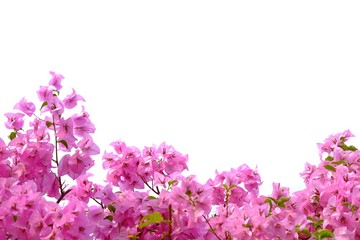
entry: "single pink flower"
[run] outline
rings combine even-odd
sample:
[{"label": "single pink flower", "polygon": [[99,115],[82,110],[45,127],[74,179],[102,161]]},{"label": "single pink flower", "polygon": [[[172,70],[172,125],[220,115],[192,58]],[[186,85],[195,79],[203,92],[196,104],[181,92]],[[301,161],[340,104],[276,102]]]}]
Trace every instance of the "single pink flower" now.
[{"label": "single pink flower", "polygon": [[38,97],[40,101],[45,102],[51,101],[54,98],[53,93],[54,89],[48,86],[40,86],[40,88],[37,92]]},{"label": "single pink flower", "polygon": [[47,101],[47,105],[44,107],[43,107],[41,111],[44,112],[50,111],[57,119],[58,117],[58,116],[62,115],[64,111],[64,105],[61,100],[57,97],[53,96],[52,98]]},{"label": "single pink flower", "polygon": [[69,161],[70,159],[70,154],[67,154],[63,156],[60,161],[58,168],[58,176],[63,176],[69,174],[71,170],[70,169]]},{"label": "single pink flower", "polygon": [[56,90],[60,90],[62,88],[61,81],[65,78],[60,74],[56,74],[56,73],[52,71],[48,72],[52,75],[52,77],[49,83],[49,85],[54,86]]},{"label": "single pink flower", "polygon": [[75,136],[74,135],[74,131],[72,118],[64,119],[62,118],[61,117],[57,123],[57,132],[56,134],[59,139],[60,143],[61,143],[61,147],[63,151],[69,151],[76,145],[75,142],[77,140]]},{"label": "single pink flower", "polygon": [[27,115],[30,116],[34,113],[36,108],[34,104],[32,102],[28,102],[25,98],[22,98],[14,107],[14,109],[17,109],[21,111]]},{"label": "single pink flower", "polygon": [[73,90],[72,94],[71,94],[67,96],[66,97],[63,101],[65,107],[69,109],[70,109],[74,108],[77,104],[77,101],[85,101],[83,97],[78,94],[77,95],[74,89]]},{"label": "single pink flower", "polygon": [[83,112],[80,116],[76,114],[72,116],[72,118],[74,125],[74,134],[78,136],[84,136],[95,132],[95,128],[94,124],[90,121],[89,116],[87,112]]},{"label": "single pink flower", "polygon": [[12,152],[9,150],[8,150],[6,145],[4,141],[2,141],[4,140],[0,138],[0,161],[7,159],[8,157],[12,155]]},{"label": "single pink flower", "polygon": [[100,153],[100,149],[99,148],[93,141],[92,137],[89,135],[85,135],[83,139],[78,142],[77,145],[82,151],[84,153],[90,155],[96,155]]},{"label": "single pink flower", "polygon": [[19,130],[23,127],[24,123],[23,117],[25,116],[24,114],[20,113],[6,113],[5,116],[6,116],[8,120],[5,124],[6,128],[15,130]]}]

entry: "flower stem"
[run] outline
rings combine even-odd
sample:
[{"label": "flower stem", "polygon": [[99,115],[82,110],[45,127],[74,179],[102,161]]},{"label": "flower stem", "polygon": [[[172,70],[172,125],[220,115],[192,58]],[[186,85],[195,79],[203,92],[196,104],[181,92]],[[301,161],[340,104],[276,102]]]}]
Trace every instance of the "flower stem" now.
[{"label": "flower stem", "polygon": [[169,226],[168,239],[171,240],[172,240],[172,235],[171,237],[172,233],[172,205],[170,204],[168,209],[169,213],[169,220],[168,222]]},{"label": "flower stem", "polygon": [[209,221],[205,216],[204,214],[203,217],[210,228],[210,232],[212,232],[215,236],[217,239],[221,240],[221,238],[216,234],[215,230],[211,225]]}]

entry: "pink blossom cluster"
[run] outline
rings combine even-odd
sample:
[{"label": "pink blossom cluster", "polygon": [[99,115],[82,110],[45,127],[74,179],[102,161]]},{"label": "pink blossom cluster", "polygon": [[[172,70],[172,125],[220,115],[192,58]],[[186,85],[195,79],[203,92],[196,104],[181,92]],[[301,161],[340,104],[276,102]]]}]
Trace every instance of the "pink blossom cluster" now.
[{"label": "pink blossom cluster", "polygon": [[289,188],[273,182],[273,191],[269,196],[261,195],[258,190],[262,182],[259,173],[245,164],[227,171],[217,173],[205,183],[198,182],[195,175],[186,175],[188,156],[182,154],[166,143],[138,149],[119,140],[110,144],[112,151],[104,151],[102,159],[103,169],[107,171],[106,184],[102,185],[92,182],[89,169],[94,166],[94,156],[101,152],[92,139],[95,128],[83,106],[77,104],[86,100],[73,90],[68,96],[61,97],[63,75],[50,72],[52,76],[48,85],[39,87],[37,94],[40,101],[39,108],[24,98],[14,106],[14,112],[6,113],[5,127],[9,130],[8,140],[0,138],[0,239],[180,239],[350,239],[360,239],[360,151],[346,142],[354,135],[348,130],[328,137],[323,144],[319,144],[320,162],[317,166],[307,163],[301,175],[306,185],[305,189],[291,193]]}]

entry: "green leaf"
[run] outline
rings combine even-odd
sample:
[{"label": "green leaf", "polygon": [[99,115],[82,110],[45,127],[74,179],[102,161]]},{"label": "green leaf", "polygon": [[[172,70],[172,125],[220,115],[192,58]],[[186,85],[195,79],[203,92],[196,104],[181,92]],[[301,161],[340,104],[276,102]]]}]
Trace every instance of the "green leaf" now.
[{"label": "green leaf", "polygon": [[353,151],[359,150],[354,146],[352,145],[348,146],[344,143],[343,142],[340,146],[344,151],[348,150]]},{"label": "green leaf", "polygon": [[297,224],[295,228],[297,233],[300,234],[305,235],[310,237],[311,235],[311,233],[308,228],[303,228],[305,229],[300,230],[300,226],[298,225]]},{"label": "green leaf", "polygon": [[276,204],[276,200],[275,199],[271,197],[267,197],[265,201],[266,204],[267,202],[270,206],[269,213],[266,217],[268,217],[272,215],[273,203],[271,202],[275,202]]},{"label": "green leaf", "polygon": [[316,222],[315,221],[311,223],[314,227],[316,229],[321,228],[324,221],[324,220],[321,219]]},{"label": "green leaf", "polygon": [[336,172],[336,168],[330,165],[325,165],[324,168],[333,172]]},{"label": "green leaf", "polygon": [[314,195],[313,197],[312,195],[312,199],[318,202],[320,202],[320,197],[318,195]]},{"label": "green leaf", "polygon": [[232,189],[236,187],[236,185],[227,186],[226,184],[222,184],[222,187],[228,192]]},{"label": "green leaf", "polygon": [[266,200],[273,201],[275,204],[277,202],[275,198],[270,197],[266,197],[268,198],[264,201],[267,202]]},{"label": "green leaf", "polygon": [[359,150],[355,147],[356,146],[351,145],[349,147],[348,145],[348,150],[353,151]]},{"label": "green leaf", "polygon": [[110,221],[113,221],[113,216],[111,215],[106,216],[104,219],[106,219]]},{"label": "green leaf", "polygon": [[340,147],[345,151],[347,150],[354,151],[359,150],[354,146],[353,145],[347,146],[346,144],[342,143]]},{"label": "green leaf", "polygon": [[136,236],[140,234],[138,232],[137,235],[133,235],[131,234],[126,237],[130,238],[132,240],[138,240],[139,238],[139,236]]},{"label": "green leaf", "polygon": [[265,201],[266,204],[267,202],[270,206],[270,210],[272,207],[272,203],[271,199],[267,198]]},{"label": "green leaf", "polygon": [[210,229],[210,231],[211,233],[215,233],[217,230],[217,228],[214,228]]},{"label": "green leaf", "polygon": [[178,180],[170,180],[168,183],[169,186],[171,186],[176,183],[178,183]]},{"label": "green leaf", "polygon": [[43,107],[47,106],[49,104],[47,102],[43,102],[43,104],[41,106],[40,111],[41,111]]},{"label": "green leaf", "polygon": [[12,131],[14,132],[11,132],[9,136],[8,136],[10,140],[14,140],[12,139],[16,138],[16,131]]},{"label": "green leaf", "polygon": [[341,161],[332,162],[332,164],[338,165],[346,163],[346,160],[339,160]]},{"label": "green leaf", "polygon": [[50,127],[51,126],[54,124],[52,122],[48,121],[46,121],[46,125],[49,129]]},{"label": "green leaf", "polygon": [[308,220],[312,221],[313,223],[314,221],[314,219],[310,216],[308,216],[307,219]]},{"label": "green leaf", "polygon": [[285,206],[285,202],[288,202],[290,199],[291,198],[281,197],[282,198],[278,199],[276,203],[277,203],[278,207],[283,208],[287,207]]},{"label": "green leaf", "polygon": [[164,219],[161,213],[159,212],[155,212],[150,214],[149,214],[143,217],[140,221],[139,228],[141,229],[151,224],[155,223],[159,223],[164,222]]},{"label": "green leaf", "polygon": [[335,237],[333,233],[330,230],[326,229],[319,229],[321,230],[317,230],[314,234],[315,238],[319,240],[321,240],[325,238],[331,238]]},{"label": "green leaf", "polygon": [[57,90],[53,90],[53,96],[59,96],[60,92]]},{"label": "green leaf", "polygon": [[340,145],[340,149],[341,148],[345,151],[346,151],[350,148],[345,144],[344,143]]},{"label": "green leaf", "polygon": [[351,212],[355,213],[355,212],[360,208],[355,205],[353,205],[349,202],[345,202],[341,205],[346,206],[351,210]]},{"label": "green leaf", "polygon": [[315,229],[322,228],[322,223],[323,225],[324,220],[320,219],[318,221],[314,221],[316,220],[309,216],[306,218],[311,221],[311,223]]},{"label": "green leaf", "polygon": [[149,195],[151,196],[148,196],[149,201],[150,200],[154,200],[159,199],[157,197],[153,196]]},{"label": "green leaf", "polygon": [[18,218],[18,216],[17,215],[13,215],[13,221],[16,222]]},{"label": "green leaf", "polygon": [[328,156],[324,159],[327,161],[332,161],[333,159],[333,157],[329,156]]},{"label": "green leaf", "polygon": [[68,150],[68,143],[64,140],[59,140],[58,142],[62,143]]},{"label": "green leaf", "polygon": [[245,228],[249,228],[249,229],[253,228],[253,225],[249,224],[243,224],[244,229]]},{"label": "green leaf", "polygon": [[311,236],[311,231],[310,233],[309,229],[305,228],[303,229],[297,233],[303,234],[309,236]]},{"label": "green leaf", "polygon": [[190,190],[186,190],[185,194],[188,196],[191,196],[192,192]]},{"label": "green leaf", "polygon": [[111,204],[107,206],[109,207],[106,208],[108,208],[110,212],[115,213],[116,209],[116,207]]}]

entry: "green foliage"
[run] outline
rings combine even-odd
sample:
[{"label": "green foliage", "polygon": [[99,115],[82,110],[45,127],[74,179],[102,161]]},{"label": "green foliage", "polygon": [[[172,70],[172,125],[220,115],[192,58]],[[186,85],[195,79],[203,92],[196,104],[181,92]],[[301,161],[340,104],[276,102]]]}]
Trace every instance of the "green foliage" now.
[{"label": "green foliage", "polygon": [[146,215],[140,220],[139,229],[141,229],[151,224],[156,223],[160,223],[165,221],[161,213],[159,212],[153,212],[153,213]]},{"label": "green foliage", "polygon": [[324,168],[330,171],[335,172],[336,172],[336,168],[330,165],[325,165]]},{"label": "green foliage", "polygon": [[14,140],[12,139],[16,138],[16,131],[12,131],[14,132],[11,132],[9,136],[8,136],[10,140]]},{"label": "green foliage", "polygon": [[342,143],[340,147],[345,151],[348,150],[352,151],[356,151],[358,149],[356,147],[352,145],[348,146],[344,143]]},{"label": "green foliage", "polygon": [[40,112],[42,109],[43,108],[49,104],[47,102],[43,102],[43,103],[40,108]]},{"label": "green foliage", "polygon": [[53,124],[53,123],[49,121],[46,121],[46,125],[49,129]]},{"label": "green foliage", "polygon": [[327,238],[333,238],[334,236],[334,235],[330,230],[326,229],[319,229],[321,230],[317,230],[314,234],[315,239],[317,240],[321,240]]},{"label": "green foliage", "polygon": [[59,140],[58,142],[62,143],[68,150],[68,143],[64,140]]},{"label": "green foliage", "polygon": [[333,159],[333,157],[329,156],[328,156],[324,159],[327,161],[332,161]]},{"label": "green foliage", "polygon": [[115,213],[116,209],[116,207],[111,204],[106,208],[108,208],[110,212]]}]

